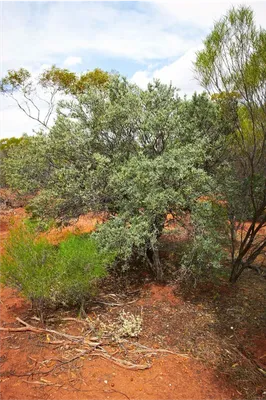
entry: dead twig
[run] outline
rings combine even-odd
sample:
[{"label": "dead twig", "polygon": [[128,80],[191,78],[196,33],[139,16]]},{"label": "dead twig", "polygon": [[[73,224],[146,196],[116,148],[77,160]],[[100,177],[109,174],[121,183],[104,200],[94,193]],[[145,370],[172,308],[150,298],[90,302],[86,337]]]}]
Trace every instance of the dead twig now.
[{"label": "dead twig", "polygon": [[105,393],[118,393],[124,396],[129,400],[130,400],[130,399],[127,394],[117,390],[113,389],[111,390],[104,390]]},{"label": "dead twig", "polygon": [[151,365],[147,364],[135,364],[129,361],[125,360],[123,360],[113,357],[106,352],[102,352],[104,353],[94,353],[90,355],[94,356],[98,356],[105,359],[112,361],[115,364],[123,368],[133,370],[143,370],[151,368]]},{"label": "dead twig", "polygon": [[93,303],[97,304],[101,304],[106,305],[112,307],[116,306],[119,307],[123,307],[123,306],[131,304],[137,301],[139,299],[136,299],[129,302],[123,303],[111,303],[98,300],[92,301]]},{"label": "dead twig", "polygon": [[186,354],[177,353],[166,349],[156,349],[148,348],[146,349],[131,350],[128,352],[135,353],[155,353],[153,354],[160,353],[165,353],[186,358],[188,358],[190,357]]},{"label": "dead twig", "polygon": [[28,384],[32,384],[45,386],[49,386],[62,387],[62,385],[57,384],[47,381],[43,380],[45,381],[34,381],[22,380],[22,382],[24,382]]},{"label": "dead twig", "polygon": [[17,317],[16,320],[21,323],[25,327],[17,328],[6,328],[0,327],[0,331],[15,332],[19,332],[30,331],[34,333],[43,333],[48,334],[48,333],[56,335],[67,339],[72,342],[78,343],[82,343],[86,342],[86,345],[94,347],[101,344],[99,343],[89,341],[83,336],[77,336],[71,335],[53,330],[45,328],[41,328],[35,327],[31,325]]}]

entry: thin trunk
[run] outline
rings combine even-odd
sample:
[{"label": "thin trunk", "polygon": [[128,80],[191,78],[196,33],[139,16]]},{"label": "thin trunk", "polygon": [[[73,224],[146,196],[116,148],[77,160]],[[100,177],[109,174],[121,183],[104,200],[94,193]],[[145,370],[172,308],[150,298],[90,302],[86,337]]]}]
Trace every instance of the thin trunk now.
[{"label": "thin trunk", "polygon": [[162,265],[160,261],[159,252],[157,248],[153,249],[148,249],[146,253],[146,258],[149,265],[153,273],[155,274],[156,280],[161,281],[162,281],[163,277],[163,272]]},{"label": "thin trunk", "polygon": [[[259,232],[265,225],[266,221],[266,216],[262,214],[265,212],[265,203],[263,203],[259,210],[254,213],[252,222],[249,227],[245,236],[241,242],[239,250],[237,257],[233,260],[233,256],[235,252],[235,244],[234,239],[236,236],[232,229],[231,230],[231,241],[232,269],[230,278],[230,282],[234,283],[239,278],[243,271],[251,265],[266,246],[266,239],[262,240],[259,244],[254,243]],[[262,215],[262,219],[259,223],[258,220]],[[231,228],[234,227],[231,224]]]},{"label": "thin trunk", "polygon": [[233,264],[230,277],[229,280],[231,283],[235,283],[238,279],[246,267],[241,261],[237,259]]}]

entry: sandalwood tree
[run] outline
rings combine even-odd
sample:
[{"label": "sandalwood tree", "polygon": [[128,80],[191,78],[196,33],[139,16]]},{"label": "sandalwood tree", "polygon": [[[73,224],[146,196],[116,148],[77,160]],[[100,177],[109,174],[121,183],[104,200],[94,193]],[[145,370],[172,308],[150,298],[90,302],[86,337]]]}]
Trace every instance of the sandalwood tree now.
[{"label": "sandalwood tree", "polygon": [[180,217],[185,210],[193,210],[200,196],[208,196],[215,191],[215,183],[211,172],[219,157],[223,132],[219,107],[204,95],[194,96],[192,100],[181,101],[176,88],[156,81],[143,90],[117,74],[109,78],[108,86],[103,90],[96,86],[88,86],[84,92],[72,98],[59,103],[57,120],[48,133],[41,133],[32,139],[30,146],[18,149],[8,159],[5,165],[10,185],[15,188],[38,193],[31,203],[32,212],[42,217],[54,217],[63,221],[80,215],[90,210],[105,211],[109,214],[109,221],[98,229],[98,234],[102,244],[107,249],[115,249],[121,260],[126,264],[133,257],[137,257],[148,264],[154,272],[158,279],[162,279],[163,269],[159,255],[159,239],[162,233],[166,216],[170,213]]}]

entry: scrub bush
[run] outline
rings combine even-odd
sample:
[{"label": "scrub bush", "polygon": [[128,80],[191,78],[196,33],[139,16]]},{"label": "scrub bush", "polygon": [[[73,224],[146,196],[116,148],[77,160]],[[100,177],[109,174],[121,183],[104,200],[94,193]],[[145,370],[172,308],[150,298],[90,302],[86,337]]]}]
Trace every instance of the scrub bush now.
[{"label": "scrub bush", "polygon": [[101,251],[96,239],[90,235],[78,236],[71,235],[58,246],[51,245],[46,238],[39,238],[37,232],[24,223],[14,226],[11,230],[5,246],[4,253],[1,258],[1,280],[4,284],[19,289],[26,298],[30,300],[42,319],[44,309],[50,306],[71,305],[79,305],[83,308],[84,301],[95,293],[98,280],[106,275],[107,271],[107,266],[112,264],[115,258],[115,253],[111,252]]}]

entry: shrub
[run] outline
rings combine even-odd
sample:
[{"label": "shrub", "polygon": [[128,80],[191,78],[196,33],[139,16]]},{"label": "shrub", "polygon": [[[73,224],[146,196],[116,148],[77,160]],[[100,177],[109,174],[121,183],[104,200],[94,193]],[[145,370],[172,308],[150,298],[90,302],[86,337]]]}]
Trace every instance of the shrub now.
[{"label": "shrub", "polygon": [[100,251],[97,241],[91,235],[79,236],[71,235],[57,247],[50,244],[46,239],[38,237],[36,231],[32,227],[22,222],[21,224],[13,227],[11,231],[5,247],[5,251],[1,261],[1,281],[7,285],[17,288],[23,293],[26,298],[30,299],[42,318],[43,314],[44,308],[49,306],[70,305],[75,305],[79,304],[83,308],[84,301],[90,296],[95,294],[96,284],[98,280],[106,274],[106,269],[114,260],[116,254]]},{"label": "shrub", "polygon": [[82,304],[87,297],[95,293],[96,284],[98,279],[104,277],[106,274],[106,267],[114,261],[115,253],[113,252],[100,251],[98,243],[96,239],[90,235],[84,235],[80,236],[70,235],[66,240],[60,243],[57,255],[57,267],[60,271],[61,283],[59,296],[62,302],[68,304]]},{"label": "shrub", "polygon": [[56,248],[49,244],[47,240],[43,238],[37,240],[36,233],[23,223],[15,226],[11,229],[10,234],[5,246],[5,251],[1,260],[1,281],[7,285],[14,287],[20,290],[26,298],[32,301],[33,305],[35,305],[41,314],[45,305],[51,302],[52,296],[52,291],[58,283],[58,275],[55,267],[56,263]]}]

